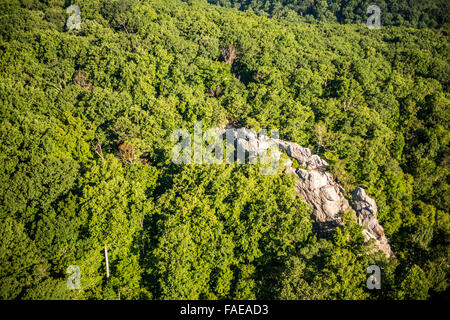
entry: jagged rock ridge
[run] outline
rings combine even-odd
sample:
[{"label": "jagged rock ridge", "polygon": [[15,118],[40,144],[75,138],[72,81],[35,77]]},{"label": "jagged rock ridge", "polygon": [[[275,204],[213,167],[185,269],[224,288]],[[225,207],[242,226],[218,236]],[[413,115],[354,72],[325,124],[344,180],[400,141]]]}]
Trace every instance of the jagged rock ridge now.
[{"label": "jagged rock ridge", "polygon": [[[362,188],[358,187],[352,192],[353,203],[344,195],[344,188],[334,180],[333,176],[327,171],[329,166],[325,160],[314,154],[308,149],[291,142],[256,135],[250,130],[243,128],[238,129],[229,127],[220,129],[220,134],[224,134],[226,129],[233,130],[236,143],[248,152],[255,151],[260,155],[274,144],[280,149],[286,152],[289,157],[296,160],[302,168],[293,169],[291,160],[286,163],[285,173],[296,175],[295,187],[297,192],[313,209],[316,222],[321,232],[327,232],[343,223],[342,218],[343,214],[352,209],[356,212],[358,223],[365,228],[363,234],[366,240],[375,239],[377,247],[389,257],[393,255],[391,248],[385,235],[383,228],[377,220],[377,206],[375,201],[368,196]],[[281,153],[276,153],[276,157],[280,158]]]}]

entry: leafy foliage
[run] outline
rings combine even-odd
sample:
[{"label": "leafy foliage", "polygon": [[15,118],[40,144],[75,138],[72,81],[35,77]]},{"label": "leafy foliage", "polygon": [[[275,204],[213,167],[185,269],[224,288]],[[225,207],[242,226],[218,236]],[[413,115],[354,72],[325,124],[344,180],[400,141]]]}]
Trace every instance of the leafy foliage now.
[{"label": "leafy foliage", "polygon": [[[337,24],[363,20],[363,1],[283,1],[221,2],[224,6],[236,5],[288,19],[273,19],[209,4],[205,1],[149,0],[87,0],[73,3],[81,6],[82,30],[67,31],[65,1],[1,1],[0,34],[0,232],[2,236],[0,255],[0,299],[425,299],[445,296],[449,289],[449,240],[450,232],[448,171],[450,50],[446,28],[434,29],[446,23],[448,10],[423,0],[417,9],[405,10],[406,2],[385,2],[384,28],[375,31],[358,24]],[[310,210],[295,194],[293,178],[282,173],[262,177],[258,167],[245,165],[177,166],[170,162],[171,134],[176,128],[192,129],[198,119],[206,129],[230,123],[251,128],[279,128],[281,138],[309,147],[330,163],[334,176],[349,190],[360,184],[378,203],[380,220],[397,256],[388,261],[363,240],[360,228],[352,219],[325,239],[315,235]],[[383,291],[372,293],[365,288],[366,268],[373,263],[382,267]],[[69,291],[66,286],[68,265],[81,267],[81,290]],[[109,254],[110,278],[106,278],[105,246]]]},{"label": "leafy foliage", "polygon": [[382,24],[389,26],[400,26],[420,28],[438,28],[443,27],[448,28],[450,22],[449,15],[450,10],[448,1],[442,0],[415,0],[411,1],[403,0],[379,0],[375,1],[361,0],[357,1],[333,0],[319,0],[317,1],[305,0],[215,0],[208,0],[209,3],[220,5],[226,7],[236,8],[240,10],[251,10],[260,15],[268,15],[275,18],[294,20],[303,19],[309,22],[323,21],[345,23],[358,23],[365,22],[368,16],[365,12],[369,6],[374,4],[380,7],[382,14]]}]

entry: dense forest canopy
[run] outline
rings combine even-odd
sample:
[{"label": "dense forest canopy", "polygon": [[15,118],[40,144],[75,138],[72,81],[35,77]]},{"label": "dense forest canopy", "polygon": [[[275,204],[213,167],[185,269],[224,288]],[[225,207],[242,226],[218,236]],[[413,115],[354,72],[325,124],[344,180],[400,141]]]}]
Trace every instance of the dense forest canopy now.
[{"label": "dense forest canopy", "polygon": [[273,18],[294,20],[305,19],[302,21],[313,22],[322,21],[344,23],[350,23],[357,24],[366,22],[368,17],[367,9],[371,5],[377,5],[381,11],[383,25],[388,26],[399,26],[419,28],[438,28],[445,27],[448,31],[450,20],[450,2],[446,0],[207,0],[210,3],[241,10],[251,10],[260,15],[268,15]]},{"label": "dense forest canopy", "polygon": [[[450,235],[449,196],[449,105],[450,53],[446,1],[378,1],[383,12],[383,28],[371,31],[362,23],[366,1],[209,1],[290,18],[277,19],[197,1],[117,0],[0,0],[0,234],[0,299],[427,299],[448,296]],[[295,193],[293,177],[281,174],[262,176],[257,165],[176,165],[171,162],[172,132],[181,127],[191,131],[197,119],[209,128],[230,124],[255,129],[279,129],[281,138],[310,148],[329,162],[332,172],[348,191],[360,185],[377,201],[379,218],[396,256],[390,259],[371,249],[371,243],[364,243],[360,228],[349,213],[347,223],[325,238],[315,235],[311,210]],[[370,291],[366,288],[367,266],[375,264],[382,268],[382,290]],[[81,30],[67,30],[68,5],[77,4],[81,10]],[[68,266],[79,266],[82,288],[69,291],[66,284]],[[296,18],[290,12],[317,19],[318,23]],[[105,248],[109,255],[109,277],[106,277]]]}]

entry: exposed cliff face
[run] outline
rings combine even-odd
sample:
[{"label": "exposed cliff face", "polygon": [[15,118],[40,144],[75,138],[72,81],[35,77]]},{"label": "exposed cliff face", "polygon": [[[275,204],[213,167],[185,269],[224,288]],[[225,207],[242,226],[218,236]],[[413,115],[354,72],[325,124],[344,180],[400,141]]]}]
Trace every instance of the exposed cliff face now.
[{"label": "exposed cliff face", "polygon": [[394,254],[393,253],[384,232],[383,227],[379,223],[377,219],[377,206],[375,201],[366,195],[364,189],[358,187],[352,192],[353,204],[352,206],[357,214],[358,218],[358,223],[366,228],[363,233],[367,241],[371,238],[375,239],[378,247],[382,251],[389,257]]},{"label": "exposed cliff face", "polygon": [[[336,182],[328,170],[328,163],[317,155],[312,154],[308,148],[301,147],[297,144],[285,141],[266,137],[258,137],[246,129],[242,128],[239,135],[239,129],[231,128],[235,133],[234,135],[238,146],[247,151],[255,151],[259,154],[263,153],[275,143],[280,149],[285,151],[290,158],[297,160],[301,168],[296,169],[292,167],[292,161],[287,161],[285,171],[286,173],[295,175],[296,179],[295,186],[297,192],[313,209],[316,222],[320,232],[326,232],[342,224],[342,217],[345,212],[353,209],[356,213],[359,225],[365,227],[363,234],[366,240],[375,239],[378,248],[389,257],[393,255],[392,251],[383,230],[377,219],[377,206],[375,201],[366,195],[364,189],[357,187],[352,194],[353,202],[344,196],[344,190],[342,186]],[[222,135],[226,129],[222,129]],[[276,154],[279,160],[280,154]]]},{"label": "exposed cliff face", "polygon": [[321,230],[327,231],[331,228],[337,227],[343,223],[342,218],[343,213],[352,209],[356,212],[358,223],[365,228],[363,234],[366,240],[375,239],[378,248],[382,251],[389,257],[393,254],[383,229],[377,219],[377,206],[375,201],[366,195],[364,189],[357,187],[352,194],[353,202],[351,203],[344,195],[344,190],[342,186],[335,182],[331,174],[327,172],[328,166],[325,160],[316,155],[311,155],[309,148],[304,148],[296,144],[278,140],[276,142],[280,148],[286,151],[288,155],[298,161],[300,165],[306,167],[306,169],[295,169],[291,167],[286,168],[285,172],[296,175],[296,190],[314,210],[315,218]]}]

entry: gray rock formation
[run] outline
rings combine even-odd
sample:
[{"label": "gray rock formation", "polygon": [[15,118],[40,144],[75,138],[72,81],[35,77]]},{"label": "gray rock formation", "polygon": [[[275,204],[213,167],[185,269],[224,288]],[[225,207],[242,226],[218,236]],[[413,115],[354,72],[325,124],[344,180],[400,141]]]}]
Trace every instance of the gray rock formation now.
[{"label": "gray rock formation", "polygon": [[[297,192],[312,208],[320,232],[327,232],[343,223],[342,218],[343,214],[352,209],[356,212],[358,223],[365,228],[363,232],[366,242],[374,238],[378,248],[389,257],[394,255],[382,228],[377,219],[377,206],[375,201],[366,195],[365,190],[359,187],[352,192],[353,203],[345,196],[343,187],[335,181],[331,174],[327,171],[328,163],[317,155],[312,154],[310,150],[293,143],[278,139],[274,139],[263,136],[257,136],[250,130],[246,129],[226,128],[233,130],[237,146],[247,151],[252,151],[260,154],[264,152],[274,144],[280,149],[286,152],[289,157],[296,160],[302,168],[296,169],[292,167],[292,161],[287,161],[285,172],[296,176],[295,188]],[[225,129],[220,129],[221,134],[225,134]],[[275,155],[279,161],[281,153]]]},{"label": "gray rock formation", "polygon": [[357,214],[358,219],[358,223],[366,228],[363,232],[366,240],[375,239],[378,248],[385,253],[388,257],[394,254],[393,253],[386,237],[385,238],[383,227],[379,223],[377,219],[377,206],[375,200],[367,196],[363,188],[358,187],[352,192],[353,202],[353,208]]}]

